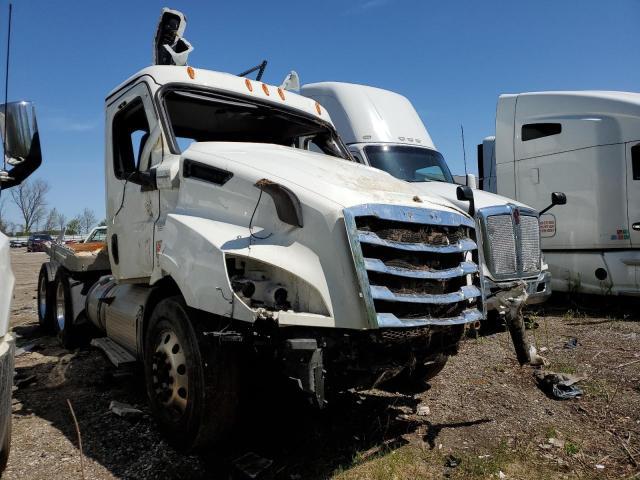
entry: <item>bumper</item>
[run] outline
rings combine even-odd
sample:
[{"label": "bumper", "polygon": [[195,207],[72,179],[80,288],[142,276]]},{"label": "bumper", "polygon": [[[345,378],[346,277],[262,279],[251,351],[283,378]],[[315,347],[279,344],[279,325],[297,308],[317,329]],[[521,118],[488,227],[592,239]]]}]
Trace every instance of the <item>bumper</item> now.
[{"label": "bumper", "polygon": [[[527,305],[539,304],[548,300],[552,293],[551,284],[551,275],[549,271],[545,271],[540,273],[537,278],[524,280],[526,285],[527,297]],[[484,280],[486,289],[491,292],[490,297],[499,291],[508,290],[514,287],[517,281],[503,281],[497,282],[487,277]],[[487,303],[487,309],[492,310],[496,309],[496,303],[489,301]]]}]

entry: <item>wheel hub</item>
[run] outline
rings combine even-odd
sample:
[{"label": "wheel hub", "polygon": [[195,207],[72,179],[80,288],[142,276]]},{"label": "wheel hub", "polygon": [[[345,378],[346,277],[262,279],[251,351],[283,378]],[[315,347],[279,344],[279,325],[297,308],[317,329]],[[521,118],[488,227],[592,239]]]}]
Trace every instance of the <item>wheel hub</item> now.
[{"label": "wheel hub", "polygon": [[153,387],[158,400],[169,409],[181,414],[186,410],[188,395],[188,379],[186,365],[186,358],[181,345],[177,336],[173,331],[165,330],[158,337],[155,350],[152,357]]},{"label": "wheel hub", "polygon": [[39,289],[38,305],[40,318],[44,320],[46,313],[46,297],[47,283],[46,278],[42,277],[40,282]]},{"label": "wheel hub", "polygon": [[60,331],[64,331],[65,321],[65,296],[63,283],[61,282],[57,282],[56,295],[56,318],[58,326]]}]

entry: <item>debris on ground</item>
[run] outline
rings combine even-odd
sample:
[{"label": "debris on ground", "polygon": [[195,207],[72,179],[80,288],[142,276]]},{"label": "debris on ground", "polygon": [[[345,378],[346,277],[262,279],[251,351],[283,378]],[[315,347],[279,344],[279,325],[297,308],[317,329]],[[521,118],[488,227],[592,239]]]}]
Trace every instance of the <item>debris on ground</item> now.
[{"label": "debris on ground", "polygon": [[234,460],[233,464],[238,472],[244,475],[244,478],[252,479],[256,479],[273,464],[272,460],[262,457],[252,452],[249,452]]},{"label": "debris on ground", "polygon": [[27,386],[35,382],[37,376],[33,375],[23,376],[24,375],[17,374],[14,378],[14,386],[18,388]]},{"label": "debris on ground", "polygon": [[539,366],[547,366],[549,362],[543,357],[538,354],[535,346],[530,345],[529,350],[529,365],[536,367]]},{"label": "debris on ground", "polygon": [[38,343],[32,343],[25,345],[16,349],[15,352],[15,357],[17,357],[30,352],[42,350],[43,346]]},{"label": "debris on ground", "polygon": [[420,405],[417,407],[416,414],[419,416],[426,416],[430,414],[430,407],[426,405]]},{"label": "debris on ground", "polygon": [[134,407],[128,404],[121,402],[115,401],[111,401],[109,406],[109,410],[115,414],[121,417],[133,417],[138,416],[144,414],[141,410]]},{"label": "debris on ground", "polygon": [[536,371],[534,374],[540,388],[546,393],[556,399],[563,400],[579,397],[583,395],[582,389],[575,384],[587,378],[568,374],[550,372]]},{"label": "debris on ground", "polygon": [[448,455],[445,461],[445,466],[451,468],[455,468],[459,466],[461,462],[461,459],[456,457],[453,455]]},{"label": "debris on ground", "polygon": [[574,349],[578,347],[579,343],[577,338],[575,337],[574,337],[570,339],[564,344],[564,348],[569,349]]}]

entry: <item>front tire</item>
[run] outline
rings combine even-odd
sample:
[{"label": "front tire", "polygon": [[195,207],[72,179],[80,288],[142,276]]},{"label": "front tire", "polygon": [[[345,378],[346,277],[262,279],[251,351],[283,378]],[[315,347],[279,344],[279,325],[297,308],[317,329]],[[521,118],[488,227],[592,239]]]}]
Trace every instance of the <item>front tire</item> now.
[{"label": "front tire", "polygon": [[54,331],[54,319],[55,301],[54,282],[49,282],[47,269],[45,265],[43,264],[40,270],[38,281],[37,296],[37,309],[39,325],[43,331],[48,332]]},{"label": "front tire", "polygon": [[181,297],[172,297],[163,300],[154,308],[145,336],[145,348],[144,357],[147,391],[152,412],[169,442],[181,450],[192,451],[219,444],[228,438],[235,421],[238,400],[239,370],[235,353],[224,346],[204,336],[199,315],[188,309]]}]

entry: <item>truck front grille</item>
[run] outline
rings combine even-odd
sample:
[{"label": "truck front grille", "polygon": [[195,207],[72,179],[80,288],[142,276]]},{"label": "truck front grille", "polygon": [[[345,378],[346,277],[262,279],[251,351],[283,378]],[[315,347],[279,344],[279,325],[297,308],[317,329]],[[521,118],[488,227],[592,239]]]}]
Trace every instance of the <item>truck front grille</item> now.
[{"label": "truck front grille", "polygon": [[345,209],[345,222],[363,298],[371,327],[409,327],[434,324],[448,325],[472,322],[482,318],[482,296],[480,285],[479,270],[474,253],[476,249],[474,222],[463,215],[420,208],[385,205],[364,205]]},{"label": "truck front grille", "polygon": [[508,205],[504,207],[492,207],[479,210],[479,214],[484,234],[484,248],[486,263],[491,272],[496,279],[511,279],[529,277],[540,273],[541,263],[539,224],[537,215],[535,211]]}]

